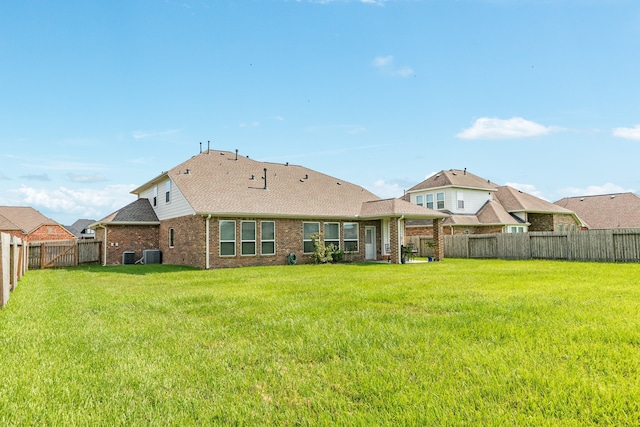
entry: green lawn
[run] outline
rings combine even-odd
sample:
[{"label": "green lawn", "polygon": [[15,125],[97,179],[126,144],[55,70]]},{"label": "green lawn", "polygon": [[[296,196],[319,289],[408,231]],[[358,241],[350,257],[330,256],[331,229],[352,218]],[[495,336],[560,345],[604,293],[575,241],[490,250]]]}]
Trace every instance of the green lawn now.
[{"label": "green lawn", "polygon": [[203,271],[169,266],[84,267],[64,270],[28,271],[0,315],[0,425],[422,425],[524,425],[539,426],[640,425],[640,265],[537,261],[451,260],[400,265],[375,264],[305,265]]}]

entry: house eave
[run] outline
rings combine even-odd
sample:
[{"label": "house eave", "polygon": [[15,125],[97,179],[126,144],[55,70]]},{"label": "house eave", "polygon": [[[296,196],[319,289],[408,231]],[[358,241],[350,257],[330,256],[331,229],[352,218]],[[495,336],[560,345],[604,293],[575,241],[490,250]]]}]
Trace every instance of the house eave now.
[{"label": "house eave", "polygon": [[494,188],[488,187],[474,187],[470,186],[448,185],[443,186],[433,187],[412,190],[407,190],[405,194],[409,194],[423,192],[428,192],[437,190],[454,189],[476,190],[493,192],[498,191]]},{"label": "house eave", "polygon": [[149,187],[160,182],[163,182],[168,176],[168,172],[162,172],[161,174],[141,185],[134,189],[130,191],[130,195],[131,194],[139,195],[144,189]]},{"label": "house eave", "polygon": [[145,226],[160,225],[160,221],[112,221],[110,222],[99,222],[93,223],[88,225],[87,228],[94,229],[98,227],[104,227],[114,225],[120,226],[127,225],[141,225]]}]

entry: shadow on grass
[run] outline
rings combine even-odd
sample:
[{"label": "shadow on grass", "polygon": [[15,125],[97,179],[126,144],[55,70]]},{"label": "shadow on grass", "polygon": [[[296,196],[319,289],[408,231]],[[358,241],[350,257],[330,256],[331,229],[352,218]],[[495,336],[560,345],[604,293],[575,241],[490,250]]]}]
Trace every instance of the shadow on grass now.
[{"label": "shadow on grass", "polygon": [[92,273],[112,273],[134,275],[143,275],[165,273],[171,273],[185,271],[195,271],[200,269],[194,267],[165,264],[137,264],[133,265],[116,265],[112,266],[92,265],[85,265],[67,268],[67,270],[74,271],[82,271]]}]

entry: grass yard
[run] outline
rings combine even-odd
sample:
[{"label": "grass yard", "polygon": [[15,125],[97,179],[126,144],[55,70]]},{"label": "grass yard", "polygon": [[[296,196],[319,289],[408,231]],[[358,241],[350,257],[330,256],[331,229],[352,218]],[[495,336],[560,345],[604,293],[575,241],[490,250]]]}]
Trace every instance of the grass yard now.
[{"label": "grass yard", "polygon": [[541,261],[447,260],[439,263],[306,265],[201,271],[171,266],[88,267],[27,272],[0,317],[0,425],[411,425],[640,426],[640,265]]}]

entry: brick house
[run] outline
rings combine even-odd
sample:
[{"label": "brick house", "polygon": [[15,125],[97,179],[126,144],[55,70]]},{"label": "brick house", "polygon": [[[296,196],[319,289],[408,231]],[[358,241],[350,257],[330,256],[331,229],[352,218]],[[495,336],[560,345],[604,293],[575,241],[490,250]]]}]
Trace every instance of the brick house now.
[{"label": "brick house", "polygon": [[[414,204],[449,214],[443,221],[443,230],[445,234],[475,234],[512,233],[532,231],[558,231],[581,228],[581,222],[577,215],[572,211],[516,189],[509,186],[501,186],[464,170],[451,169],[438,172],[406,191],[404,199]],[[407,236],[416,237],[428,237],[432,235],[432,221],[412,220],[407,222]]]},{"label": "brick house", "polygon": [[[356,261],[388,259],[392,263],[400,263],[406,220],[431,220],[438,236],[442,229],[442,220],[449,215],[398,199],[382,199],[361,187],[301,166],[257,161],[226,151],[206,150],[131,191],[139,197],[135,202],[91,225],[96,231],[96,239],[104,239],[104,264],[120,264],[124,250],[135,252],[138,261],[145,249],[160,249],[163,263],[208,268],[274,265],[314,262],[312,236],[318,232],[326,245],[332,243],[341,248],[349,259]],[[442,259],[443,247],[439,245],[436,257]]]},{"label": "brick house", "polygon": [[19,206],[0,206],[0,231],[4,232],[16,237],[29,241],[45,241],[74,240],[76,237],[63,226],[55,221],[45,216],[34,208]]},{"label": "brick house", "polygon": [[553,204],[574,211],[584,223],[584,228],[591,229],[639,228],[640,228],[640,196],[630,192],[621,193],[576,197],[569,197],[558,200]]}]

